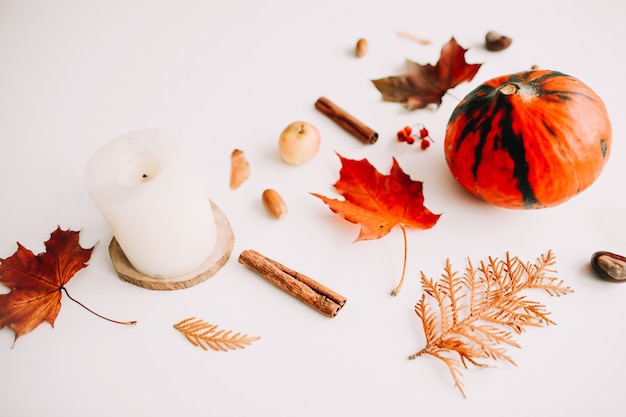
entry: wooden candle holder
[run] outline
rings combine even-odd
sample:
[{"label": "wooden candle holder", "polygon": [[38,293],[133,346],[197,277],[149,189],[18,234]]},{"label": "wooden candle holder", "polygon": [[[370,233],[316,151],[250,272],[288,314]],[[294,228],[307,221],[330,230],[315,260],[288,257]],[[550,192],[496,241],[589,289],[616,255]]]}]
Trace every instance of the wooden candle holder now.
[{"label": "wooden candle holder", "polygon": [[138,271],[132,266],[114,236],[109,245],[109,254],[116,272],[121,279],[139,287],[154,290],[175,290],[189,288],[205,281],[217,273],[227,262],[231,255],[234,244],[234,235],[230,224],[224,213],[211,201],[210,202],[217,228],[217,234],[216,243],[212,253],[208,257],[198,268],[181,276],[170,278],[160,278],[146,275]]}]

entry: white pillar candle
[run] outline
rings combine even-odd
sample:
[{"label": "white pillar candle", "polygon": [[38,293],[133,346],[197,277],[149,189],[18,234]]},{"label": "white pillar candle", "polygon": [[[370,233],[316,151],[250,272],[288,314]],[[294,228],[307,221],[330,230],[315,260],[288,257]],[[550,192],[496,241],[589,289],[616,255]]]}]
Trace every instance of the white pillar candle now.
[{"label": "white pillar candle", "polygon": [[160,278],[170,278],[183,275],[200,266],[210,255],[216,243],[216,226],[210,202],[203,186],[200,173],[189,144],[184,139],[170,131],[157,129],[147,129],[128,133],[107,143],[92,156],[87,165],[85,175],[88,192],[108,223],[120,247],[133,267],[143,274]]}]

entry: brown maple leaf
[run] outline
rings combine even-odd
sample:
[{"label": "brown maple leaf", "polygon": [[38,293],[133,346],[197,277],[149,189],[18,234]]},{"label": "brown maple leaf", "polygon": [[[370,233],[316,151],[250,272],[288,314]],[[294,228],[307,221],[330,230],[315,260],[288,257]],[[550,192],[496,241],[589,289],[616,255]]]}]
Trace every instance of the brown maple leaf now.
[{"label": "brown maple leaf", "polygon": [[403,103],[409,111],[423,108],[430,104],[440,105],[444,94],[450,89],[455,87],[460,83],[472,80],[482,64],[468,64],[465,60],[466,49],[462,48],[453,36],[448,43],[442,48],[439,60],[435,66],[430,64],[422,65],[406,59],[406,74],[398,76],[392,76],[371,81],[382,94],[384,101]]},{"label": "brown maple leaf", "polygon": [[122,324],[134,324],[134,322],[119,322],[105,318],[92,311],[71,297],[64,286],[80,270],[86,267],[91,255],[93,248],[82,248],[79,243],[79,232],[67,230],[61,230],[59,226],[51,235],[50,239],[45,242],[46,251],[37,255],[19,243],[17,250],[13,255],[5,259],[0,259],[0,282],[10,289],[9,293],[0,295],[0,330],[6,326],[10,327],[15,333],[14,342],[21,336],[33,330],[44,322],[48,322],[52,327],[61,308],[61,291],[65,292],[68,297],[89,311],[107,320]]},{"label": "brown maple leaf", "polygon": [[[421,273],[421,282],[425,292],[415,306],[415,312],[422,322],[426,343],[424,348],[408,358],[413,359],[427,354],[442,360],[447,366],[459,391],[465,397],[462,381],[461,366],[467,368],[468,363],[477,366],[485,366],[483,360],[503,360],[515,366],[512,357],[507,354],[504,345],[520,348],[512,335],[521,333],[527,327],[539,327],[555,323],[543,304],[529,299],[521,292],[534,289],[543,291],[552,296],[562,296],[574,291],[553,276],[555,257],[551,250],[534,263],[522,262],[518,257],[512,257],[507,253],[505,259],[490,258],[475,268],[469,260],[465,273],[461,275],[451,267],[451,262],[447,259],[441,280],[436,281]],[[433,309],[427,300],[426,295],[432,298],[437,308]]]},{"label": "brown maple leaf", "polygon": [[366,159],[360,160],[353,160],[345,158],[338,154],[342,164],[340,172],[340,178],[334,185],[335,189],[345,198],[344,200],[332,199],[315,193],[311,193],[328,205],[331,210],[350,222],[362,225],[359,234],[355,241],[377,239],[386,235],[397,225],[401,228],[404,239],[404,264],[401,278],[396,288],[392,291],[392,295],[397,295],[403,283],[406,266],[407,251],[406,228],[428,229],[434,226],[441,214],[434,214],[424,207],[423,182],[411,180],[410,176],[403,172],[394,157],[390,175],[384,175],[378,172]]}]

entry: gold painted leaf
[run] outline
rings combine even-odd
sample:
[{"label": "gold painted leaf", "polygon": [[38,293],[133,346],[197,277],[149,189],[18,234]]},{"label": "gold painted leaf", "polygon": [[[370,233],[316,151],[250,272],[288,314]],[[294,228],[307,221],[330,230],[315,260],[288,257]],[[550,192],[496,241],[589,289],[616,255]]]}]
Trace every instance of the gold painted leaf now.
[{"label": "gold painted leaf", "polygon": [[204,350],[225,351],[241,349],[255,341],[261,338],[257,336],[250,336],[238,332],[234,334],[232,330],[219,330],[217,325],[209,323],[194,317],[189,317],[172,326],[183,334],[189,342],[196,346],[200,347]]}]

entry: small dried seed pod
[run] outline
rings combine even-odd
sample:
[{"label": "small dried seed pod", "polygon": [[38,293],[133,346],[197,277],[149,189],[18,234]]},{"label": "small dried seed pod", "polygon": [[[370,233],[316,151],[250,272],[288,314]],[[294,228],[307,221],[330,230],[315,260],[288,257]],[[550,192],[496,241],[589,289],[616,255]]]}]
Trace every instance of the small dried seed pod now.
[{"label": "small dried seed pod", "polygon": [[285,202],[278,192],[272,189],[265,189],[262,194],[262,202],[265,208],[270,215],[276,219],[280,219],[285,216],[288,212],[287,206]]},{"label": "small dried seed pod", "polygon": [[249,178],[250,174],[250,168],[249,163],[246,158],[243,151],[235,148],[231,155],[231,164],[230,187],[232,189],[236,189],[244,182]]},{"label": "small dried seed pod", "polygon": [[591,258],[591,266],[598,275],[601,278],[607,281],[619,283],[626,282],[626,257],[611,252],[603,251],[598,251],[593,254]]},{"label": "small dried seed pod", "polygon": [[509,47],[512,42],[511,38],[500,34],[494,31],[488,31],[485,37],[485,46],[487,50],[494,51],[500,51],[505,49]]},{"label": "small dried seed pod", "polygon": [[357,41],[355,48],[355,54],[357,57],[361,57],[365,55],[367,53],[368,49],[368,43],[366,39],[362,38]]}]

